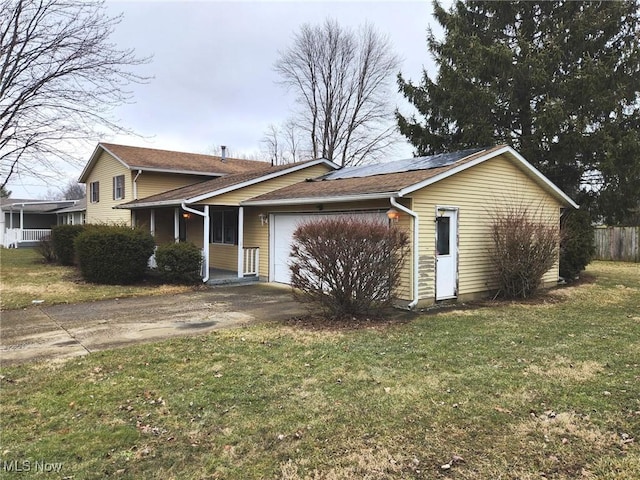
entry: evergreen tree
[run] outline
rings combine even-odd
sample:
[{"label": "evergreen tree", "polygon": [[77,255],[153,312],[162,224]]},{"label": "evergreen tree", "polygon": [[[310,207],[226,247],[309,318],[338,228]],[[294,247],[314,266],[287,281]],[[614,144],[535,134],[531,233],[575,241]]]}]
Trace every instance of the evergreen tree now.
[{"label": "evergreen tree", "polygon": [[627,0],[619,2],[502,2],[482,1],[456,2],[448,12],[436,0],[433,14],[446,33],[442,42],[429,32],[427,45],[439,68],[436,80],[431,80],[425,71],[420,85],[416,85],[399,76],[400,90],[423,118],[396,113],[400,130],[415,147],[418,155],[503,143],[511,145],[563,190],[579,201],[586,201],[589,193],[596,203],[593,208],[609,220],[622,221],[640,204],[640,140],[637,127],[640,114],[640,17],[638,0]]}]

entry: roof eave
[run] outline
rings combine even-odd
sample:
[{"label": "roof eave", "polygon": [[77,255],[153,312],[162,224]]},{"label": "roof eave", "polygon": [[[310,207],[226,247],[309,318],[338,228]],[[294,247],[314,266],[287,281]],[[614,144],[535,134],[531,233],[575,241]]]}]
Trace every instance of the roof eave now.
[{"label": "roof eave", "polygon": [[90,172],[97,161],[99,157],[99,150],[102,150],[106,152],[128,169],[132,169],[129,165],[107,148],[101,143],[98,143],[95,148],[88,162],[82,172],[78,180],[78,183],[86,183],[87,178]]},{"label": "roof eave", "polygon": [[144,172],[167,173],[197,175],[213,177],[219,177],[229,175],[229,173],[211,172],[204,171],[184,170],[170,169],[164,168],[152,167],[138,166],[132,165],[130,168],[133,170],[141,170]]},{"label": "roof eave", "polygon": [[210,192],[192,197],[185,200],[186,203],[191,204],[206,200],[210,198],[243,188],[291,173],[318,165],[325,164],[332,168],[340,168],[335,164],[325,159],[317,159],[282,170],[274,172],[243,182]]},{"label": "roof eave", "polygon": [[187,200],[181,199],[173,200],[169,200],[150,202],[142,202],[134,204],[125,204],[117,205],[111,208],[118,209],[125,209],[130,210],[142,208],[164,207],[171,206],[179,206]]},{"label": "roof eave", "polygon": [[288,205],[307,204],[330,203],[361,201],[383,199],[400,196],[396,190],[392,192],[381,192],[365,194],[343,195],[320,197],[306,197],[268,200],[253,200],[249,199],[239,203],[243,206],[269,206]]}]

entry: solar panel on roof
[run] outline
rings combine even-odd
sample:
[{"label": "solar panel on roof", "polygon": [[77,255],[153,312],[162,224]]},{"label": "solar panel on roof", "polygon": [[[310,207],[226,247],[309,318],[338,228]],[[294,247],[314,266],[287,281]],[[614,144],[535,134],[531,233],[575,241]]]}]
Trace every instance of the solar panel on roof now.
[{"label": "solar panel on roof", "polygon": [[321,179],[330,180],[366,177],[394,173],[399,173],[417,170],[423,170],[447,166],[451,165],[462,159],[486,149],[484,148],[475,148],[461,151],[407,159],[377,164],[352,167],[348,167],[328,173]]}]

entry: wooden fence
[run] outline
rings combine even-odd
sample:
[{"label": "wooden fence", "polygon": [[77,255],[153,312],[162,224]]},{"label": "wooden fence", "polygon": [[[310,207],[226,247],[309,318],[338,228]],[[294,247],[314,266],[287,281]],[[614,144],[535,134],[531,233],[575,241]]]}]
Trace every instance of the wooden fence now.
[{"label": "wooden fence", "polygon": [[606,260],[636,262],[640,262],[640,226],[634,226],[630,227],[597,227],[595,230],[595,254],[594,258],[598,260]]}]

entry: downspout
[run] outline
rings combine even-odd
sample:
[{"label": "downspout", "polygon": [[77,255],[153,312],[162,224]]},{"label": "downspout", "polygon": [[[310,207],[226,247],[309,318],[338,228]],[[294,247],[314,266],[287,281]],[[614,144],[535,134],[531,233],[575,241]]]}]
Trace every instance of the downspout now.
[{"label": "downspout", "polygon": [[243,242],[244,232],[243,228],[244,220],[244,207],[239,207],[238,212],[237,244],[238,252],[237,264],[238,274],[237,272],[238,278],[244,278],[244,249]]},{"label": "downspout", "polygon": [[137,182],[137,180],[142,173],[143,172],[140,168],[137,173],[133,180],[133,199],[136,200],[138,199]]},{"label": "downspout", "polygon": [[205,283],[209,280],[209,239],[210,225],[209,206],[207,205],[204,206],[204,212],[191,208],[186,206],[185,202],[181,202],[181,208],[185,211],[203,217],[204,221],[203,244],[203,261],[204,273],[202,281]]},{"label": "downspout", "polygon": [[419,300],[418,288],[419,286],[419,276],[418,272],[419,268],[419,218],[417,213],[406,207],[396,202],[395,197],[390,197],[390,204],[395,207],[413,217],[413,279],[413,298],[412,302],[408,304],[407,309],[411,310],[416,306]]}]

